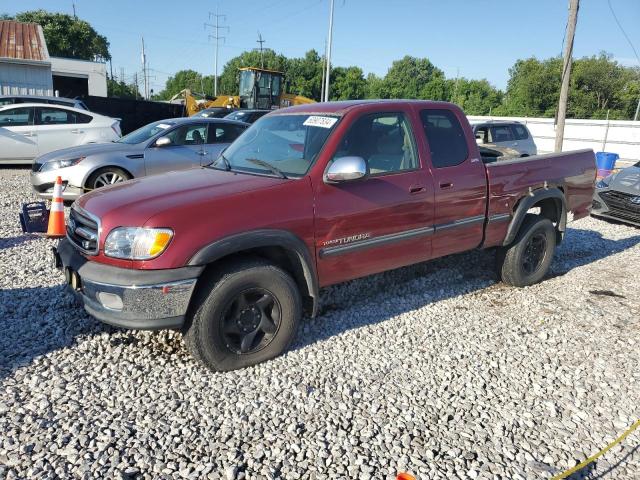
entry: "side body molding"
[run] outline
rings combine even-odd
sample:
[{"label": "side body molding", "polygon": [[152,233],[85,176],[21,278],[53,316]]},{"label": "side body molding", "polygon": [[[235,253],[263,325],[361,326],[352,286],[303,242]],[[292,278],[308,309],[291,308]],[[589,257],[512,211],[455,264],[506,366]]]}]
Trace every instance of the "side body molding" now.
[{"label": "side body molding", "polygon": [[316,273],[314,260],[305,243],[296,235],[288,231],[272,229],[259,229],[232,235],[218,240],[203,247],[189,260],[188,265],[206,265],[229,255],[252,249],[266,247],[279,247],[286,250],[292,263],[300,269],[308,294],[313,299],[312,316],[317,315],[319,295],[318,279]]},{"label": "side body molding", "polygon": [[529,196],[525,197],[519,202],[510,224],[509,225],[506,236],[503,243],[504,246],[509,245],[515,238],[526,215],[528,210],[534,206],[538,202],[548,199],[555,199],[559,205],[557,215],[558,221],[556,227],[558,232],[562,233],[566,230],[567,216],[567,207],[564,193],[558,187],[552,187],[548,188],[541,188],[532,192]]}]

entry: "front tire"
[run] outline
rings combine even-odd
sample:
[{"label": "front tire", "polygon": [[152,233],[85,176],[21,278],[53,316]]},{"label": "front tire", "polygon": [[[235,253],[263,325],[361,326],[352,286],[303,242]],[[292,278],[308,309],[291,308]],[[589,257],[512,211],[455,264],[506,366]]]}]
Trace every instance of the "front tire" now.
[{"label": "front tire", "polygon": [[125,170],[115,167],[107,167],[98,170],[91,175],[87,181],[86,184],[88,190],[94,190],[106,186],[124,182],[132,178]]},{"label": "front tire", "polygon": [[296,284],[289,274],[278,267],[260,259],[247,259],[228,263],[215,274],[209,276],[199,290],[190,316],[183,332],[186,345],[193,356],[210,369],[216,371],[229,371],[257,364],[276,357],[286,350],[295,336],[302,313],[302,301]]},{"label": "front tire", "polygon": [[548,219],[537,215],[527,214],[521,226],[515,241],[509,246],[500,248],[496,254],[496,269],[499,277],[504,283],[518,287],[528,286],[540,282],[546,274],[550,266],[554,254],[556,243],[556,232],[553,223]]}]

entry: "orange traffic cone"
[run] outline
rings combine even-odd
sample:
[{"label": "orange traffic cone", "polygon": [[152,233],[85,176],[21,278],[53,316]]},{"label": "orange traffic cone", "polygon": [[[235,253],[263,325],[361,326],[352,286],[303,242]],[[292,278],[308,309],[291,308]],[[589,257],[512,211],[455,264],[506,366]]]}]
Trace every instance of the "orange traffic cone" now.
[{"label": "orange traffic cone", "polygon": [[58,176],[54,187],[48,225],[47,236],[50,237],[63,237],[66,233],[64,211],[64,206],[62,196],[62,180],[60,176]]}]

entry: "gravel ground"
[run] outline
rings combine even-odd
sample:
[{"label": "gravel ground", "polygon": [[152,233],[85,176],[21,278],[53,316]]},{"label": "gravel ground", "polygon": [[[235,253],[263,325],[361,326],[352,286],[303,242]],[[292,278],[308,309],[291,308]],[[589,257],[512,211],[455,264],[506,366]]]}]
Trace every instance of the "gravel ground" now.
[{"label": "gravel ground", "polygon": [[[0,329],[0,478],[283,478],[393,478],[398,470],[408,470],[419,478],[547,478],[598,451],[640,417],[640,229],[586,218],[574,224],[558,252],[548,280],[523,290],[497,284],[491,272],[492,254],[475,252],[391,272],[327,289],[323,293],[323,312],[316,320],[304,320],[296,343],[286,355],[256,367],[223,374],[211,373],[191,360],[176,332],[126,332],[102,325],[84,313],[63,290],[61,275],[50,266],[47,251],[52,241],[25,237],[18,231],[17,212],[19,203],[30,196],[27,169],[0,169]],[[635,432],[585,472],[587,478],[640,479],[640,432]]]}]

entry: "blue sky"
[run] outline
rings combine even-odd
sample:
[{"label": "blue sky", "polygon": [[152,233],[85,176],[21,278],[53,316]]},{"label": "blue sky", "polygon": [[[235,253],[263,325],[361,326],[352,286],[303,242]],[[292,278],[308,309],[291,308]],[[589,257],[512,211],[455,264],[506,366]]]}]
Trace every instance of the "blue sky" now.
[{"label": "blue sky", "polygon": [[[407,55],[427,57],[450,77],[486,78],[498,88],[505,88],[509,69],[517,59],[533,56],[544,58],[560,54],[567,15],[568,0],[336,0],[334,24],[333,65],[359,65],[364,71],[384,75],[393,61]],[[19,11],[40,8],[70,13],[74,2],[79,17],[88,21],[111,42],[114,73],[119,74],[122,67],[129,78],[140,69],[140,36],[144,35],[149,63],[152,70],[152,89],[159,91],[170,74],[187,67],[207,74],[213,73],[214,48],[203,25],[211,10],[226,14],[226,44],[220,44],[219,72],[226,61],[247,49],[255,48],[258,29],[266,41],[264,45],[288,56],[301,56],[312,47],[321,52],[327,35],[329,0],[192,0],[181,2],[165,0],[148,1],[116,0],[0,0],[0,12],[13,14]],[[582,0],[573,55],[578,57],[606,51],[626,65],[637,65],[633,52],[615,23],[605,0]],[[640,0],[611,0],[614,10],[636,48],[640,52]]]}]

